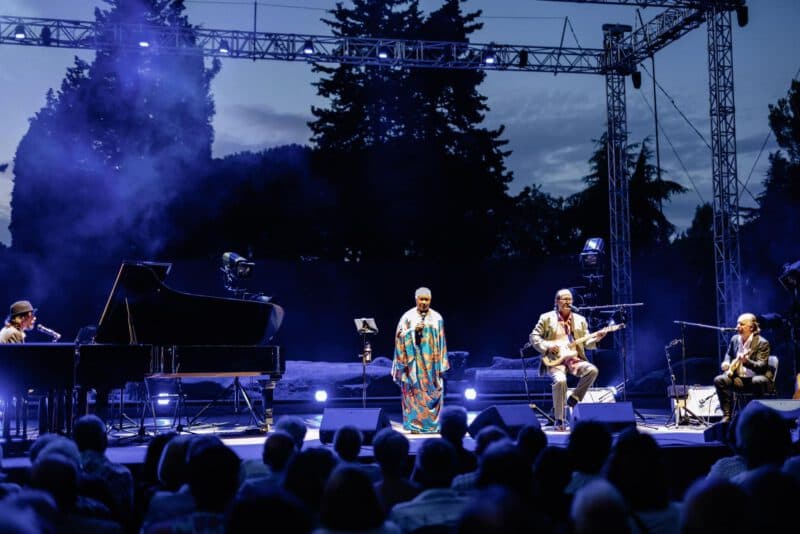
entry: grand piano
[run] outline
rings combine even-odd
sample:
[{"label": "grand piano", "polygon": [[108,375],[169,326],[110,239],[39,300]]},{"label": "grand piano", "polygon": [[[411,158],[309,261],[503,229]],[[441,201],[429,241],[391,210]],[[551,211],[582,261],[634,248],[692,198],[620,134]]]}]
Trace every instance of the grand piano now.
[{"label": "grand piano", "polygon": [[[227,298],[193,294],[172,289],[164,282],[172,267],[169,263],[126,261],[121,265],[93,336],[72,344],[0,345],[0,369],[15,369],[9,381],[16,383],[18,388],[31,386],[39,389],[77,391],[76,417],[88,412],[87,393],[91,387],[97,391],[96,409],[102,410],[110,390],[123,387],[127,382],[144,382],[146,378],[227,377],[255,377],[261,391],[263,412],[255,415],[262,430],[268,430],[273,418],[273,395],[276,384],[285,371],[285,362],[279,346],[270,343],[280,327],[284,313],[283,308],[265,298]],[[58,372],[52,373],[54,360],[58,362]],[[68,409],[67,432],[71,417]],[[51,413],[50,420],[58,419]]]}]

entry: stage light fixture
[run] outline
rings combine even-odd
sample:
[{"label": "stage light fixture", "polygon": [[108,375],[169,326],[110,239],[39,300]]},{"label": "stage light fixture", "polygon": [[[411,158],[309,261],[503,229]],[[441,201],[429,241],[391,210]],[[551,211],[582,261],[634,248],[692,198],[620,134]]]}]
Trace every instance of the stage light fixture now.
[{"label": "stage light fixture", "polygon": [[313,55],[315,52],[315,50],[312,39],[307,39],[304,43],[302,51],[304,55]]},{"label": "stage light fixture", "polygon": [[227,55],[230,51],[230,48],[228,43],[227,40],[223,39],[220,42],[218,49],[219,53]]},{"label": "stage light fixture", "polygon": [[378,52],[377,54],[379,59],[385,59],[389,58],[389,50],[385,47],[379,47]]},{"label": "stage light fixture", "polygon": [[150,45],[149,41],[142,39],[138,41],[138,46],[142,48],[148,48]]},{"label": "stage light fixture", "polygon": [[519,56],[519,66],[520,68],[524,68],[528,66],[529,56],[529,55],[528,51],[524,49],[520,51]]},{"label": "stage light fixture", "polygon": [[41,31],[40,36],[43,46],[50,46],[52,43],[52,31],[48,26],[44,26]]},{"label": "stage light fixture", "polygon": [[497,62],[497,57],[493,46],[489,45],[485,50],[483,56],[483,62],[488,65],[493,65]]},{"label": "stage light fixture", "polygon": [[243,279],[251,277],[255,266],[255,262],[249,260],[234,252],[225,252],[222,257],[222,268],[226,275],[236,279]]},{"label": "stage light fixture", "polygon": [[469,387],[471,388],[466,388],[463,393],[465,399],[469,401],[474,401],[477,397],[477,392],[475,388]]},{"label": "stage light fixture", "polygon": [[327,391],[323,390],[317,390],[314,395],[315,401],[321,403],[323,403],[327,401],[328,397]]},{"label": "stage light fixture", "polygon": [[641,72],[637,70],[636,70],[632,72],[631,77],[633,86],[636,90],[641,88],[642,79]]},{"label": "stage light fixture", "polygon": [[736,8],[736,13],[737,23],[739,27],[744,27],[748,25],[749,19],[749,7],[746,5],[741,5]]},{"label": "stage light fixture", "polygon": [[15,40],[23,40],[26,38],[26,34],[24,25],[20,24],[15,27],[14,36]]},{"label": "stage light fixture", "polygon": [[579,258],[581,267],[585,269],[599,269],[601,265],[601,261],[604,254],[604,239],[597,237],[591,237],[585,243]]}]

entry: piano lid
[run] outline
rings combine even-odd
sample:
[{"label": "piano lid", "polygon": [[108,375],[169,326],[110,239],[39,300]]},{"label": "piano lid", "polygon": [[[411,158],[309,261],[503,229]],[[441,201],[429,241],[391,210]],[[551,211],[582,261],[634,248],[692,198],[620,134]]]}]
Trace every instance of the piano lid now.
[{"label": "piano lid", "polygon": [[94,342],[102,343],[169,345],[259,345],[268,343],[280,327],[285,312],[281,306],[265,300],[251,300],[227,298],[192,294],[175,290],[166,285],[164,281],[172,264],[149,262],[125,262],[121,265],[98,324]]}]

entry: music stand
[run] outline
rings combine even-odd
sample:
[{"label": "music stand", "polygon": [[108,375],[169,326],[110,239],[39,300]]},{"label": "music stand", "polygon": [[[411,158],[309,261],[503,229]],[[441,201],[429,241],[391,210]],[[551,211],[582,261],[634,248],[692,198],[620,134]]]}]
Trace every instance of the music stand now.
[{"label": "music stand", "polygon": [[362,363],[362,407],[366,408],[367,387],[366,372],[366,365],[372,360],[372,351],[368,336],[373,335],[378,333],[378,328],[374,318],[361,317],[354,320],[357,332],[361,335],[362,341],[362,351],[359,357]]}]

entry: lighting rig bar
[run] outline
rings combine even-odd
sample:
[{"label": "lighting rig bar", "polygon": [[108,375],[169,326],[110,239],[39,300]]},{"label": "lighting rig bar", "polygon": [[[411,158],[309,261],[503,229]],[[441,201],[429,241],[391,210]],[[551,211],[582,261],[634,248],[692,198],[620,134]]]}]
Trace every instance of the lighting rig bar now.
[{"label": "lighting rig bar", "polygon": [[139,24],[101,24],[94,22],[22,17],[0,16],[0,44],[103,50],[115,47],[139,48],[174,53],[202,54],[210,57],[294,61],[400,67],[527,71],[539,72],[601,74],[603,70],[603,51],[599,49],[507,45],[360,37],[342,37],[196,28],[179,28]]}]

